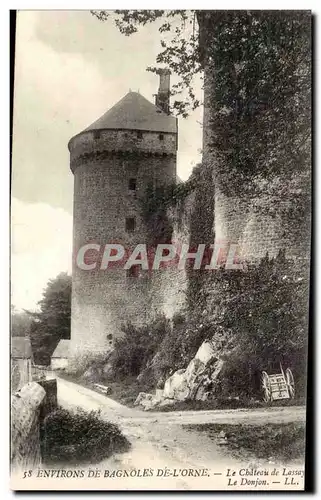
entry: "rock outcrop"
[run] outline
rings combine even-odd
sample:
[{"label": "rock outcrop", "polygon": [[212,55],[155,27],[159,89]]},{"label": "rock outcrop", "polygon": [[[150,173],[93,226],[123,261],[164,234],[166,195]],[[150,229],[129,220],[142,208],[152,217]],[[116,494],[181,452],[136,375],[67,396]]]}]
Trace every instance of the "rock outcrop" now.
[{"label": "rock outcrop", "polygon": [[223,365],[223,361],[218,356],[217,350],[214,349],[213,343],[209,341],[205,341],[201,345],[193,359],[191,360],[186,369],[181,369],[177,371],[166,380],[164,386],[164,390],[156,389],[156,394],[140,393],[135,401],[135,405],[139,405],[148,410],[174,403],[176,401],[183,401],[189,399],[206,400],[211,392],[213,385],[219,374]]}]

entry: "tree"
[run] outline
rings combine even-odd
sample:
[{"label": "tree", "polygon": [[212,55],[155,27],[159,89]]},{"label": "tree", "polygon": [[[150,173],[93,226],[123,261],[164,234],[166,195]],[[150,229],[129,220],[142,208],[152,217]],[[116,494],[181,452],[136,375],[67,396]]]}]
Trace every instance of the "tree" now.
[{"label": "tree", "polygon": [[187,117],[190,110],[194,109],[200,105],[200,101],[196,98],[193,87],[194,77],[202,71],[198,34],[197,15],[197,11],[173,10],[116,10],[114,11],[92,11],[93,15],[103,22],[108,21],[114,22],[120,32],[126,36],[130,36],[138,31],[139,27],[153,22],[157,23],[158,29],[160,36],[161,51],[158,55],[156,61],[158,66],[148,67],[147,71],[157,72],[159,66],[164,64],[170,68],[172,72],[178,75],[179,79],[172,89],[172,95],[178,96],[184,94],[184,98],[177,99],[173,103],[173,110],[184,117]]},{"label": "tree", "polygon": [[54,279],[49,280],[43,293],[43,297],[39,302],[40,312],[28,312],[32,318],[31,331],[30,331],[32,347],[36,364],[50,365],[50,358],[60,339],[70,339],[71,305],[71,277],[66,273],[61,273]]}]

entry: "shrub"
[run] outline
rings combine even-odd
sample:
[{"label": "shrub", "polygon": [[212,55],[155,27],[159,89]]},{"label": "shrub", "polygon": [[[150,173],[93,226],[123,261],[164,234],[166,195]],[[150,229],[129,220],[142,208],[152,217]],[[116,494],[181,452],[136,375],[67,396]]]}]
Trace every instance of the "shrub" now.
[{"label": "shrub", "polygon": [[106,352],[98,353],[82,353],[79,355],[75,355],[69,360],[69,364],[67,370],[66,368],[66,373],[78,376],[82,375],[85,371],[93,365],[98,367],[104,365],[107,361],[111,355],[111,351]]},{"label": "shrub", "polygon": [[47,464],[58,464],[65,463],[69,464],[88,463],[96,463],[116,452],[123,452],[128,450],[130,446],[129,442],[121,432],[117,425],[103,420],[100,416],[100,411],[86,412],[79,408],[73,412],[62,408],[58,408],[47,416],[44,420],[41,427],[41,444],[43,461]]},{"label": "shrub", "polygon": [[115,349],[112,362],[114,370],[120,377],[131,376],[138,376],[141,371],[154,356],[163,338],[170,330],[170,321],[161,315],[154,319],[151,323],[138,327],[129,323],[121,327],[125,335],[115,341]]}]

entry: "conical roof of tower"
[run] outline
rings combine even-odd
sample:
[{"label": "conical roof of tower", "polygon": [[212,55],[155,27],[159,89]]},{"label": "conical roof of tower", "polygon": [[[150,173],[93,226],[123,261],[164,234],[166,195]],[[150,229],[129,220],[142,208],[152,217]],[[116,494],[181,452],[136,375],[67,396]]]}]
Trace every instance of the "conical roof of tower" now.
[{"label": "conical roof of tower", "polygon": [[83,131],[110,129],[125,129],[138,130],[177,133],[177,125],[176,118],[165,113],[159,108],[150,102],[139,93],[131,91],[127,94],[102,116]]}]

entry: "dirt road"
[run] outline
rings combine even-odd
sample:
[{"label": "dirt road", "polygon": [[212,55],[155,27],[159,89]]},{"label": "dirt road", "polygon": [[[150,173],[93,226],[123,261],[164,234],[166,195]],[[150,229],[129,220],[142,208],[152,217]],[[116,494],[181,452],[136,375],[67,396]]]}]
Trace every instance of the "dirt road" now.
[{"label": "dirt road", "polygon": [[[253,468],[274,466],[267,464],[259,463],[255,457],[249,457],[246,463],[230,456],[225,447],[219,446],[204,433],[189,431],[183,428],[182,424],[211,423],[250,423],[254,424],[271,423],[281,423],[305,420],[305,409],[301,407],[288,407],[263,409],[216,411],[218,410],[157,413],[150,413],[126,407],[105,396],[71,382],[58,378],[58,401],[61,406],[68,408],[80,407],[86,410],[100,410],[103,418],[118,424],[133,446],[129,452],[104,461],[99,464],[88,464],[88,468],[99,471],[100,477],[91,482],[91,489],[173,489],[177,490],[214,489],[228,489],[227,469],[247,467]],[[135,476],[130,477],[113,477],[116,471],[121,476],[124,470],[130,470]],[[202,476],[193,477],[195,469]],[[148,474],[140,478],[139,474]],[[90,486],[84,483],[84,489]],[[66,481],[63,486],[68,489]]]}]

